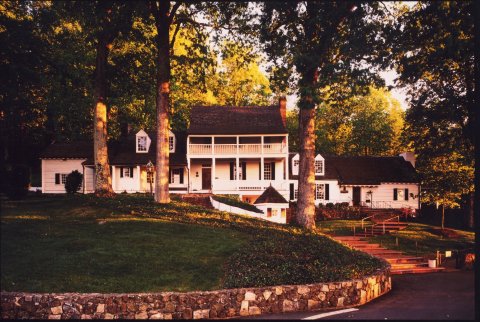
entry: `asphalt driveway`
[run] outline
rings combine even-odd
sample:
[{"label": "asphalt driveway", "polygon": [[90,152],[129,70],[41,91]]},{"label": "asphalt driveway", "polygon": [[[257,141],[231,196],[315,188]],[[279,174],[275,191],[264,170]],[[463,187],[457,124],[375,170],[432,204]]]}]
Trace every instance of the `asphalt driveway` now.
[{"label": "asphalt driveway", "polygon": [[[425,274],[393,275],[392,280],[392,291],[385,295],[365,305],[359,307],[356,311],[328,316],[324,319],[349,320],[356,319],[371,320],[475,320],[475,271],[456,270],[455,271]],[[319,314],[326,312],[297,312],[295,313],[264,315],[249,319],[320,319]]]}]

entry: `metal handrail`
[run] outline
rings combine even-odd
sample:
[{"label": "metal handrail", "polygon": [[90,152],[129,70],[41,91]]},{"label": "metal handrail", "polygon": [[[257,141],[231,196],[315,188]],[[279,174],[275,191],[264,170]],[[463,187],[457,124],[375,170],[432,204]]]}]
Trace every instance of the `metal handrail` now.
[{"label": "metal handrail", "polygon": [[393,217],[392,217],[386,220],[383,220],[382,222],[383,230],[383,234],[385,234],[385,222],[392,220],[392,219],[397,218],[397,222],[399,222],[400,215],[399,217],[398,215]]},{"label": "metal handrail", "polygon": [[367,217],[366,217],[361,220],[361,227],[363,230],[364,226],[364,220],[374,217],[376,215],[372,215]]}]

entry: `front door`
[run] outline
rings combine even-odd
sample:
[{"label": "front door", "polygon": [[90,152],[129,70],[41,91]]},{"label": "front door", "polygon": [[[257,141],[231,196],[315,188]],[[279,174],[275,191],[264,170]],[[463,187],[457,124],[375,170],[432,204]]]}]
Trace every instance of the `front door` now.
[{"label": "front door", "polygon": [[358,206],[360,205],[361,197],[361,187],[353,187],[353,197],[352,195],[353,204],[354,206]]},{"label": "front door", "polygon": [[202,168],[202,190],[211,190],[211,168]]}]

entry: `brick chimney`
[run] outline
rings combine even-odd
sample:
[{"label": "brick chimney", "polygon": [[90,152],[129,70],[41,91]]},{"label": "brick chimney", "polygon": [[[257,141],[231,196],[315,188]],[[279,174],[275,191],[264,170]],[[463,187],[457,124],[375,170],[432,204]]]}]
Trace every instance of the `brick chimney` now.
[{"label": "brick chimney", "polygon": [[415,164],[416,160],[415,155],[413,152],[404,152],[399,155],[400,156],[402,156],[405,160],[406,161],[410,162],[415,169]]},{"label": "brick chimney", "polygon": [[280,96],[279,99],[279,105],[280,113],[284,126],[286,126],[286,97],[284,96]]}]

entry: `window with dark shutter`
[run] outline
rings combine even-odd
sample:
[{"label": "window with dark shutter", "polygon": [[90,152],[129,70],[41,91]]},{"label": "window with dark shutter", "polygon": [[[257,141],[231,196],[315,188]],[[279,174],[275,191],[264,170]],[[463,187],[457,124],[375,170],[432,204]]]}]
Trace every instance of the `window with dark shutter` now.
[{"label": "window with dark shutter", "polygon": [[397,200],[398,198],[398,191],[396,190],[399,190],[395,188],[393,191],[393,200]]},{"label": "window with dark shutter", "polygon": [[289,200],[294,200],[294,185],[292,182],[290,185],[290,195]]},{"label": "window with dark shutter", "polygon": [[55,173],[55,184],[60,184],[60,173]]},{"label": "window with dark shutter", "polygon": [[271,165],[271,180],[275,180],[275,162],[272,162]]},{"label": "window with dark shutter", "polygon": [[120,178],[123,178],[124,174],[123,171],[123,167],[120,167]]},{"label": "window with dark shutter", "polygon": [[169,172],[169,183],[172,183],[172,173],[173,169],[170,169]]},{"label": "window with dark shutter", "polygon": [[407,187],[405,190],[405,194],[404,198],[405,196],[405,201],[408,201],[409,199],[409,195],[408,197],[409,191],[409,190]]},{"label": "window with dark shutter", "polygon": [[261,160],[258,165],[259,167],[259,178],[257,179],[261,180]]},{"label": "window with dark shutter", "polygon": [[230,162],[230,180],[234,180],[234,163],[232,162]]},{"label": "window with dark shutter", "polygon": [[325,200],[329,200],[329,184],[325,184]]},{"label": "window with dark shutter", "polygon": [[180,184],[183,184],[184,182],[184,173],[183,169],[180,169]]},{"label": "window with dark shutter", "polygon": [[133,167],[130,167],[130,178],[133,178]]}]

